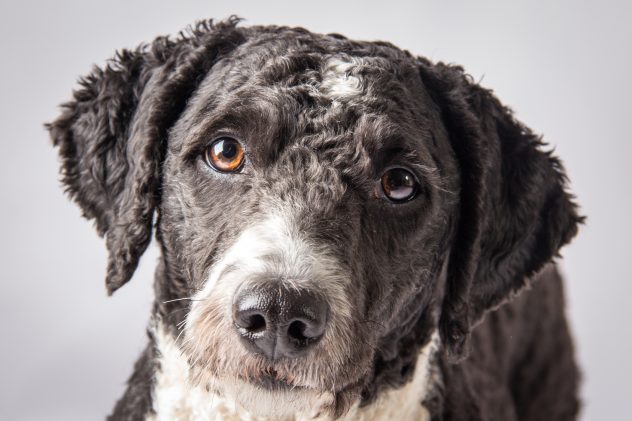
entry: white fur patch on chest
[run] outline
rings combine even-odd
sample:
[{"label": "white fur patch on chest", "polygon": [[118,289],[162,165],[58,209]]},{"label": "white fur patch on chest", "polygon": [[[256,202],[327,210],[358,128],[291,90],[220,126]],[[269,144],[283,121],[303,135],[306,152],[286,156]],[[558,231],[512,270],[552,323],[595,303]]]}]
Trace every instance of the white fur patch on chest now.
[{"label": "white fur patch on chest", "polygon": [[[159,369],[156,374],[154,390],[152,394],[154,414],[148,416],[147,421],[306,421],[329,421],[329,417],[316,417],[308,407],[305,412],[282,418],[278,417],[271,418],[259,417],[248,412],[234,400],[208,390],[201,386],[192,385],[189,381],[189,367],[174,339],[163,327],[157,327],[155,337],[157,344]],[[399,389],[383,392],[374,403],[362,408],[356,403],[340,421],[394,421],[405,420],[426,421],[430,419],[429,412],[420,404],[435,380],[431,378],[431,360],[438,346],[438,336],[435,332],[430,343],[420,352],[414,376],[409,383]],[[284,405],[284,401],[270,401],[270,405]]]}]

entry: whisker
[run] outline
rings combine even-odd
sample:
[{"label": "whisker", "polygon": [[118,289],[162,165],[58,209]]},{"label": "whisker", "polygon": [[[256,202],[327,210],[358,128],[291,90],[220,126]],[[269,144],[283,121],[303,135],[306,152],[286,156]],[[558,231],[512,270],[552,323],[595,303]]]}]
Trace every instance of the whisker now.
[{"label": "whisker", "polygon": [[181,336],[185,331],[183,328],[177,336],[175,340],[176,343],[178,343],[178,341]]},{"label": "whisker", "polygon": [[165,301],[162,302],[163,304],[181,301],[187,300],[194,301],[204,301],[207,299],[196,299],[192,297],[187,297],[183,298],[179,298]]}]

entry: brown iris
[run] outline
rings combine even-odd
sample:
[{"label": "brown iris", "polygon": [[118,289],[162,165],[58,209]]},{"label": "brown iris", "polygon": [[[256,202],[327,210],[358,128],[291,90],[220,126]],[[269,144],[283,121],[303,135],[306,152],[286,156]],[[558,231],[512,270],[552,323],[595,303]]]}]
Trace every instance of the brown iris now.
[{"label": "brown iris", "polygon": [[403,168],[393,168],[386,171],[381,178],[381,185],[384,195],[393,202],[404,202],[410,200],[415,196],[418,187],[414,175],[409,171]]},{"label": "brown iris", "polygon": [[212,142],[205,152],[205,159],[207,164],[218,171],[223,172],[234,172],[240,169],[244,160],[244,151],[242,146],[236,139],[229,137],[220,137]]}]

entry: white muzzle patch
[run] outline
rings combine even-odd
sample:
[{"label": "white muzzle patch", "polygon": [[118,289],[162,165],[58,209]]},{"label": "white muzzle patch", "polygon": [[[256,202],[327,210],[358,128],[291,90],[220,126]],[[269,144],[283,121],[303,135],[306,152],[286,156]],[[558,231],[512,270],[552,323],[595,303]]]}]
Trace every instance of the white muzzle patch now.
[{"label": "white muzzle patch", "polygon": [[[296,399],[291,392],[269,392],[241,382],[233,380],[223,386],[233,393],[219,393],[215,390],[191,382],[189,364],[169,332],[159,324],[154,331],[158,353],[158,369],[152,394],[154,414],[148,415],[147,421],[241,421],[246,420],[269,421],[330,421],[332,416],[325,414],[319,414],[319,408],[331,404],[332,395],[326,393],[320,394],[316,393]],[[435,331],[429,344],[424,347],[419,354],[414,375],[410,382],[400,389],[385,391],[373,404],[360,408],[358,401],[339,421],[384,421],[405,420],[426,421],[430,420],[430,413],[421,403],[432,387],[440,381],[437,371],[432,369],[432,362],[439,345],[439,336]]]}]

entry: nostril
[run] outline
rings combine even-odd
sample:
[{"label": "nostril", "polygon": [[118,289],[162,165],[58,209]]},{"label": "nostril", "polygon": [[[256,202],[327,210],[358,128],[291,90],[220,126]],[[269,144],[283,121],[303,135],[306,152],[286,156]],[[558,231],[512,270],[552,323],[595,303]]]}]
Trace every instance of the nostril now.
[{"label": "nostril", "polygon": [[307,346],[312,344],[319,340],[323,334],[325,329],[324,321],[316,320],[295,319],[290,323],[287,329],[287,338],[296,345],[301,346]]},{"label": "nostril", "polygon": [[305,323],[299,320],[295,320],[289,325],[288,330],[288,335],[290,338],[300,342],[306,342],[309,338],[305,334],[307,327]]},{"label": "nostril", "polygon": [[250,310],[252,311],[246,311],[236,312],[234,316],[234,321],[237,328],[244,334],[253,334],[257,333],[264,332],[268,326],[265,316],[260,312]]},{"label": "nostril", "polygon": [[266,323],[265,319],[262,315],[258,314],[254,314],[247,317],[245,325],[242,327],[252,333],[258,333],[266,330]]}]

